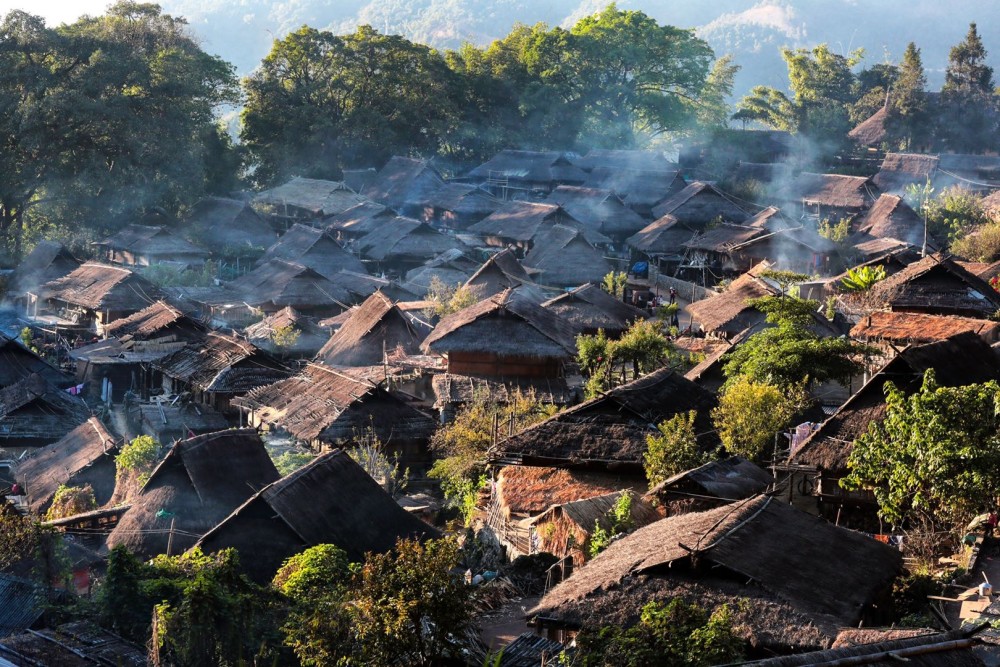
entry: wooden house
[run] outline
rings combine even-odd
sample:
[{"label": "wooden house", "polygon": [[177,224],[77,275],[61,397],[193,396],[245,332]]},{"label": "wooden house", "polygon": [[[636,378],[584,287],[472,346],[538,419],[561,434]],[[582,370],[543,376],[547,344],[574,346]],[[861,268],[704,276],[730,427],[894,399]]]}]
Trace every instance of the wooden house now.
[{"label": "wooden house", "polygon": [[268,316],[287,307],[291,307],[308,316],[323,317],[338,313],[355,300],[354,294],[342,285],[340,274],[335,277],[338,282],[333,282],[325,276],[306,266],[280,259],[271,259],[248,273],[230,282],[227,286],[232,295],[224,296],[223,301],[241,303],[258,312]]},{"label": "wooden house", "polygon": [[683,223],[674,216],[667,214],[657,219],[626,240],[626,245],[631,248],[635,256],[646,258],[657,265],[662,273],[674,273],[685,256],[683,245],[697,233],[696,228]]},{"label": "wooden house", "polygon": [[764,325],[765,315],[751,306],[747,302],[752,299],[778,295],[781,291],[753,273],[748,272],[733,281],[724,292],[693,303],[688,306],[692,319],[699,324],[701,330],[707,334],[727,339],[750,328],[757,329]]},{"label": "wooden house", "polygon": [[28,507],[37,515],[41,516],[45,514],[60,486],[81,487],[89,485],[92,489],[98,506],[102,506],[110,500],[115,489],[116,471],[115,457],[120,450],[121,439],[113,436],[97,417],[91,417],[58,440],[40,449],[18,465],[14,475],[23,490],[22,495],[26,496]]},{"label": "wooden house", "polygon": [[18,300],[30,313],[31,305],[28,301],[29,293],[37,294],[39,286],[69,274],[79,268],[81,264],[61,243],[54,241],[41,241],[35,247],[19,264],[8,284],[7,297]]},{"label": "wooden house", "polygon": [[715,282],[714,278],[741,274],[760,261],[752,258],[742,256],[737,250],[749,241],[766,235],[770,232],[760,227],[753,227],[723,223],[696,234],[682,244],[684,254],[678,270],[675,275],[682,278],[695,278],[702,284],[710,284]]},{"label": "wooden house", "polygon": [[604,253],[589,242],[584,231],[578,228],[557,224],[541,232],[534,238],[532,247],[523,260],[523,265],[535,272],[534,281],[540,284],[562,289],[569,288],[588,282],[599,282],[609,273],[613,272],[615,266],[604,257]]},{"label": "wooden house", "polygon": [[[620,539],[547,593],[529,613],[539,634],[565,642],[581,629],[612,625],[626,629],[637,623],[643,607],[649,602],[680,598],[711,612],[728,603],[733,628],[749,650],[765,656],[829,647],[842,627],[887,618],[890,586],[903,569],[900,552],[867,536],[832,525],[766,495],[705,511],[667,517]],[[744,600],[744,604],[731,605],[733,599]]]},{"label": "wooden house", "polygon": [[333,235],[350,249],[353,249],[353,242],[398,217],[398,213],[393,209],[378,203],[365,201],[337,215],[332,216],[323,220],[325,230]]},{"label": "wooden house", "polygon": [[772,474],[744,458],[737,456],[732,456],[724,459],[714,460],[693,469],[680,472],[661,482],[649,491],[648,497],[656,499],[667,511],[668,515],[712,508],[735,501],[744,500],[766,492],[774,482]]},{"label": "wooden house", "polygon": [[484,299],[531,282],[528,272],[511,249],[505,249],[493,255],[465,282],[464,286],[474,291],[480,299]]},{"label": "wooden house", "polygon": [[162,291],[153,284],[129,269],[96,263],[86,263],[66,276],[46,283],[39,288],[32,315],[50,313],[76,325],[100,332],[105,324],[130,315],[143,309],[163,297]]},{"label": "wooden house", "polygon": [[710,223],[718,221],[736,223],[741,223],[750,217],[734,200],[710,183],[695,181],[676,194],[658,203],[652,210],[654,218],[659,219],[669,215],[699,231]]},{"label": "wooden house", "polygon": [[427,204],[430,197],[444,185],[444,181],[439,172],[428,161],[398,156],[394,156],[387,163],[364,188],[363,193],[369,199],[390,207],[404,215],[421,215]]},{"label": "wooden house", "polygon": [[596,229],[616,243],[620,243],[646,226],[647,220],[626,205],[619,196],[610,190],[575,186],[558,186],[545,201],[562,207],[574,218],[580,221],[587,227]]},{"label": "wooden house", "polygon": [[787,190],[781,194],[783,200],[805,215],[815,216],[818,220],[828,218],[834,222],[842,218],[854,216],[871,207],[880,193],[871,178],[836,174],[822,174],[803,172],[789,184]]},{"label": "wooden house", "polygon": [[255,263],[259,267],[274,259],[286,261],[308,267],[329,280],[334,280],[336,275],[343,270],[364,273],[366,269],[359,259],[342,248],[332,236],[321,230],[297,222],[264,252],[263,256]]},{"label": "wooden house", "polygon": [[[259,436],[254,429],[230,429],[177,441],[155,468],[128,510],[107,538],[108,549],[121,545],[145,561],[160,554],[180,555],[255,493],[280,477]],[[246,551],[246,555],[250,561],[253,551]]]},{"label": "wooden house", "polygon": [[470,171],[465,177],[470,181],[482,185],[496,196],[504,200],[511,199],[531,193],[548,193],[560,185],[580,185],[587,179],[587,173],[576,164],[580,157],[573,154],[554,151],[503,150],[488,161]]},{"label": "wooden house", "polygon": [[200,267],[210,255],[208,251],[196,246],[163,226],[129,225],[119,232],[101,241],[94,243],[105,261],[126,266],[150,266],[163,263],[168,263],[183,267]]},{"label": "wooden house", "polygon": [[512,201],[478,223],[469,227],[469,231],[481,236],[488,246],[505,248],[510,247],[517,248],[521,256],[530,249],[538,235],[556,224],[581,229],[589,242],[596,244],[607,244],[612,241],[593,226],[589,226],[574,217],[562,207],[548,203]]},{"label": "wooden house", "polygon": [[324,455],[259,491],[198,541],[197,546],[207,553],[231,547],[254,557],[242,560],[242,567],[253,580],[268,583],[286,559],[310,547],[322,544],[335,544],[346,552],[351,562],[361,562],[367,553],[384,553],[393,549],[398,539],[423,539],[439,537],[439,532],[402,509],[369,475],[341,449]]},{"label": "wooden house", "polygon": [[[851,230],[855,236],[851,241],[855,243],[863,240],[879,238],[884,239],[889,238],[899,240],[919,248],[923,245],[925,226],[922,219],[900,196],[891,194],[881,194],[872,207],[852,222]],[[931,237],[927,239],[932,249],[940,245]]]},{"label": "wooden house", "polygon": [[608,167],[595,167],[588,175],[583,187],[594,188],[612,191],[631,209],[647,220],[653,218],[652,209],[656,204],[667,199],[683,190],[687,185],[676,166],[668,171],[650,171]]},{"label": "wooden house", "polygon": [[163,300],[159,300],[145,308],[129,316],[111,321],[104,328],[105,337],[153,342],[193,341],[201,338],[207,330],[204,324],[193,318],[180,308]]},{"label": "wooden house", "polygon": [[153,366],[163,374],[163,390],[169,394],[190,393],[195,401],[211,406],[224,413],[228,411],[230,402],[234,397],[285,378],[289,375],[289,370],[271,355],[244,340],[217,332],[211,332],[201,341],[192,343],[162,359],[152,362]]},{"label": "wooden house", "polygon": [[463,243],[454,237],[440,232],[426,223],[411,218],[397,217],[357,240],[353,247],[357,250],[362,258],[380,271],[387,271],[402,276],[409,270],[420,266],[426,261],[448,251],[463,251],[467,249]]},{"label": "wooden house", "polygon": [[43,447],[59,440],[90,417],[91,411],[80,397],[72,395],[48,381],[40,374],[34,373],[15,383],[0,389],[0,446],[12,456],[18,456],[30,450]]},{"label": "wooden house", "polygon": [[287,229],[297,221],[316,221],[323,218],[339,214],[367,200],[342,182],[296,177],[285,183],[254,195],[252,202],[255,208],[275,223],[276,228]]},{"label": "wooden house", "polygon": [[889,107],[887,103],[848,132],[848,138],[859,146],[868,148],[877,149],[885,142],[887,135],[886,122],[889,117]]},{"label": "wooden house", "polygon": [[913,344],[929,343],[943,340],[962,333],[974,333],[990,344],[1000,342],[1000,321],[977,319],[948,315],[936,315],[906,312],[874,311],[862,317],[849,333],[852,338],[869,343],[898,347]]},{"label": "wooden house", "polygon": [[286,307],[265,317],[260,321],[245,328],[243,333],[247,340],[259,348],[279,357],[312,358],[321,349],[328,339],[327,329],[321,327],[311,318],[307,317],[290,306]]},{"label": "wooden house", "polygon": [[242,258],[255,258],[261,254],[277,240],[277,235],[272,227],[247,201],[218,197],[208,197],[196,202],[184,222],[183,233],[188,239],[209,250],[212,256],[235,263]]},{"label": "wooden house", "polygon": [[541,305],[572,325],[576,334],[594,335],[601,329],[611,338],[617,338],[629,328],[635,321],[648,319],[648,313],[630,305],[612,296],[593,283],[587,283],[544,302]]},{"label": "wooden house", "polygon": [[427,444],[436,426],[434,420],[379,384],[355,377],[321,364],[310,363],[298,375],[251,391],[234,402],[241,410],[249,424],[284,431],[315,449],[338,447],[362,439],[369,427],[384,446],[400,455],[404,465],[428,465]]},{"label": "wooden house", "polygon": [[34,352],[28,349],[17,340],[0,333],[0,388],[13,385],[33,375],[38,375],[56,387],[63,388],[74,384],[72,378],[54,366]]},{"label": "wooden house", "polygon": [[322,347],[316,356],[316,360],[332,366],[372,366],[385,363],[387,354],[400,351],[406,355],[420,354],[420,344],[430,331],[430,327],[408,316],[389,298],[380,292],[376,292],[355,310],[343,324]]},{"label": "wooden house", "polygon": [[653,173],[669,173],[677,170],[678,165],[667,158],[664,152],[653,150],[604,149],[593,148],[585,155],[575,161],[576,165],[588,172],[601,168],[641,171]]},{"label": "wooden house", "polygon": [[479,186],[465,183],[446,183],[429,195],[425,203],[421,219],[433,225],[456,230],[462,230],[490,215],[504,203]]},{"label": "wooden house", "polygon": [[159,400],[154,402],[126,402],[126,423],[132,432],[150,437],[161,444],[168,444],[179,440],[224,430],[230,427],[229,421],[219,412],[210,406],[186,401],[175,402]]},{"label": "wooden house", "polygon": [[873,183],[881,192],[898,195],[904,195],[907,187],[911,185],[922,186],[928,182],[934,180],[938,167],[938,156],[912,153],[887,153],[884,158],[879,171],[873,178]]}]

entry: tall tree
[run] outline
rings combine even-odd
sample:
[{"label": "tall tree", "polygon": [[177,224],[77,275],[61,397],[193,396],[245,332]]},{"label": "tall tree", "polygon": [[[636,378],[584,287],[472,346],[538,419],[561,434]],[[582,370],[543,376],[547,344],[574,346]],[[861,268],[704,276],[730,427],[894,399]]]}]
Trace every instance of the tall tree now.
[{"label": "tall tree", "polygon": [[976,24],[972,23],[964,40],[951,49],[942,92],[943,110],[939,117],[938,135],[944,148],[961,152],[980,152],[997,147],[997,103],[994,93],[993,69],[986,64],[987,53],[978,33]]},{"label": "tall tree", "polygon": [[890,113],[886,125],[890,140],[903,149],[911,149],[915,146],[925,145],[929,138],[929,120],[926,93],[926,76],[922,62],[920,49],[911,41],[906,48],[899,66],[899,74],[891,93]]}]

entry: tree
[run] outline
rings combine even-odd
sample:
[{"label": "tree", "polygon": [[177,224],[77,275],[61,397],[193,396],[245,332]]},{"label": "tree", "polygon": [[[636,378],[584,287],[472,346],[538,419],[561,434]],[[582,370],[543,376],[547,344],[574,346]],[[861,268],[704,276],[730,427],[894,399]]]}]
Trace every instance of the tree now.
[{"label": "tree", "polygon": [[460,634],[469,622],[470,614],[469,599],[464,583],[451,572],[458,564],[459,547],[453,538],[445,538],[424,543],[414,540],[399,540],[393,552],[384,554],[369,553],[353,587],[351,604],[352,626],[363,664],[435,665],[450,657],[458,657],[458,647],[448,638]]},{"label": "tree", "polygon": [[624,299],[625,291],[628,282],[627,275],[623,272],[616,272],[612,271],[605,275],[601,284],[601,288],[610,295],[618,299]]},{"label": "tree", "polygon": [[1000,223],[995,222],[982,225],[974,234],[966,235],[952,244],[950,250],[954,253],[972,261],[990,263],[1000,259]]},{"label": "tree", "polygon": [[271,341],[274,345],[285,353],[296,345],[300,337],[301,332],[293,323],[274,329],[270,334]]},{"label": "tree", "polygon": [[890,112],[885,124],[890,140],[901,148],[908,149],[916,145],[924,145],[928,139],[930,119],[928,115],[926,93],[926,77],[921,57],[921,51],[911,41],[907,46],[898,70],[899,74],[892,92],[890,103]]},{"label": "tree", "polygon": [[425,300],[433,303],[431,310],[432,314],[441,317],[457,312],[477,303],[479,299],[474,289],[459,284],[448,285],[437,276],[432,276]]},{"label": "tree", "polygon": [[145,482],[159,458],[160,450],[160,444],[148,435],[140,435],[124,445],[115,459],[117,472],[119,476],[128,472],[139,474],[140,485]]},{"label": "tree", "polygon": [[0,505],[0,571],[5,571],[13,565],[31,554],[36,546],[38,529],[37,524],[17,511],[14,506],[4,500]]},{"label": "tree", "polygon": [[847,291],[858,292],[869,290],[875,284],[886,278],[887,274],[884,265],[867,265],[854,268],[848,270],[846,276],[841,281],[841,288]]},{"label": "tree", "polygon": [[732,112],[729,100],[732,96],[735,77],[742,66],[734,64],[732,55],[725,55],[714,62],[701,92],[696,113],[697,123],[700,131],[704,131],[714,128],[726,128]]},{"label": "tree", "polygon": [[379,440],[372,427],[368,426],[361,434],[356,434],[353,444],[347,451],[348,455],[356,462],[393,498],[398,498],[408,486],[409,468],[400,470],[399,456],[397,452],[391,456],[387,454],[383,443]]},{"label": "tree", "polygon": [[712,457],[701,451],[698,445],[695,430],[696,410],[685,413],[679,413],[658,425],[659,433],[646,436],[647,450],[644,454],[644,468],[650,488],[681,472],[695,468],[707,462]]},{"label": "tree", "polygon": [[54,494],[52,502],[44,518],[49,521],[82,513],[97,509],[97,504],[92,486],[88,484],[82,487],[69,487],[65,485],[60,485]]},{"label": "tree", "polygon": [[633,497],[630,491],[626,490],[621,492],[611,509],[606,514],[610,526],[606,531],[599,520],[595,520],[594,527],[588,539],[586,547],[588,557],[593,558],[609,546],[615,537],[631,531],[635,527],[631,512]]},{"label": "tree", "polygon": [[945,147],[955,152],[982,152],[996,146],[996,101],[994,95],[993,69],[986,64],[987,54],[977,30],[976,23],[971,23],[965,39],[951,49],[942,92],[942,112],[939,117],[937,133]]},{"label": "tree", "polygon": [[667,364],[676,354],[669,340],[663,334],[656,322],[648,321],[637,321],[617,340],[609,340],[601,329],[596,335],[578,335],[577,340],[578,359],[582,371],[588,378],[586,393],[590,397],[657,369]]},{"label": "tree", "polygon": [[807,405],[808,398],[802,384],[783,387],[758,381],[744,375],[728,386],[720,397],[718,407],[713,410],[712,417],[724,447],[730,454],[742,456],[750,460],[758,461],[773,450],[776,435],[791,424],[792,418]]},{"label": "tree", "polygon": [[840,483],[847,489],[870,489],[878,500],[880,516],[894,525],[903,526],[909,522],[926,520],[943,529],[959,529],[975,515],[992,507],[1000,492],[1000,386],[995,381],[958,387],[943,387],[937,384],[933,370],[927,370],[920,390],[910,395],[890,382],[885,386],[887,413],[884,419],[872,422],[868,431],[855,442],[848,460],[849,475]]}]

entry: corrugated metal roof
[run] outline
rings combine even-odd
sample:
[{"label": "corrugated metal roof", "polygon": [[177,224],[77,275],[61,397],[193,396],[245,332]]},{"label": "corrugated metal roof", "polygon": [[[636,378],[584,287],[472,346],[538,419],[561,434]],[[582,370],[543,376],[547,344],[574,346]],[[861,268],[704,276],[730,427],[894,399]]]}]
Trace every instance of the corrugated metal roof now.
[{"label": "corrugated metal roof", "polygon": [[44,595],[40,588],[32,582],[6,574],[0,574],[0,637],[4,637],[21,632],[31,627],[42,615],[44,600]]}]

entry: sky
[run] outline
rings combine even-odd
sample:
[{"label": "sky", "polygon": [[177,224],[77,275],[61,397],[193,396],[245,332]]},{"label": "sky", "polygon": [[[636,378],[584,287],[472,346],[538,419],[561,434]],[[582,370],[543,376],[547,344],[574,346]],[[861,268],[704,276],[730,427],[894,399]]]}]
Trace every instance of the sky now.
[{"label": "sky", "polygon": [[29,13],[43,17],[48,25],[56,25],[67,22],[73,22],[83,14],[102,14],[113,0],[0,0],[0,15],[4,15],[11,10],[20,9]]}]

